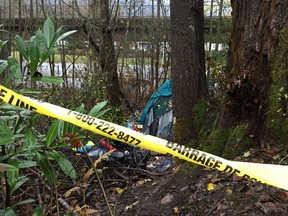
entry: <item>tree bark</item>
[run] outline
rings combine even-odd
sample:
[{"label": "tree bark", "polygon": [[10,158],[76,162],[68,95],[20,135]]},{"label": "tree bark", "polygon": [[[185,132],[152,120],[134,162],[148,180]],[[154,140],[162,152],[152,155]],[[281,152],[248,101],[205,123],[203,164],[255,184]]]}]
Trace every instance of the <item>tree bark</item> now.
[{"label": "tree bark", "polygon": [[106,77],[107,96],[112,106],[121,106],[121,92],[118,78],[117,67],[117,60],[116,58],[112,30],[109,26],[110,17],[109,8],[109,0],[94,0],[90,7],[93,7],[93,20],[91,21],[88,20],[84,26],[84,30],[89,37],[89,41],[97,57],[98,55],[100,65],[102,72]]},{"label": "tree bark", "polygon": [[176,0],[171,0],[171,62],[173,99],[173,114],[176,119],[176,122],[174,126],[174,137],[176,142],[180,142],[186,144],[192,140],[197,139],[199,131],[196,125],[193,110],[196,104],[205,96],[206,89],[204,41],[204,33],[203,28],[204,24],[203,5],[203,0],[184,0],[180,1]]},{"label": "tree bark", "polygon": [[254,137],[254,143],[258,143],[263,134],[265,119],[269,97],[268,92],[272,82],[272,73],[271,66],[279,38],[279,33],[284,26],[287,25],[287,15],[288,1],[276,0],[259,1],[241,0],[231,0],[233,21],[233,30],[231,36],[230,47],[228,59],[227,74],[229,80],[228,87],[228,91],[230,98],[224,117],[222,120],[222,126],[226,128],[239,123],[244,122],[248,123],[248,133]]}]

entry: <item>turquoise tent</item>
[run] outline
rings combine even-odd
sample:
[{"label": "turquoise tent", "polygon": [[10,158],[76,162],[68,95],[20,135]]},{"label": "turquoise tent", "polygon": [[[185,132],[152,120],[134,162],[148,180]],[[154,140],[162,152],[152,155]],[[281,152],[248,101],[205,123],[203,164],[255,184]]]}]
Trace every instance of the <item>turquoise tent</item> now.
[{"label": "turquoise tent", "polygon": [[[153,93],[144,109],[140,118],[140,122],[143,126],[143,131],[144,133],[159,137],[173,142],[173,124],[172,101],[172,83],[170,79],[164,83]],[[217,94],[217,90],[216,90],[211,82],[207,80],[207,86],[208,90],[212,92],[212,94]]]},{"label": "turquoise tent", "polygon": [[144,133],[159,137],[165,139],[172,141],[173,139],[173,124],[172,101],[172,83],[170,79],[164,83],[153,93],[148,102],[140,118],[140,122],[143,126],[143,131]]}]

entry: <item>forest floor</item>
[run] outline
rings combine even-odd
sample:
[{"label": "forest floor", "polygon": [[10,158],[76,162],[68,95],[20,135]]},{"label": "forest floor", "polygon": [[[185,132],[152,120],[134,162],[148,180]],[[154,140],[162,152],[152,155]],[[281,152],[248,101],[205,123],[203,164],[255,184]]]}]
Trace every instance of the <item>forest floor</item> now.
[{"label": "forest floor", "polygon": [[[53,187],[46,184],[39,171],[30,169],[30,186],[22,189],[21,193],[13,198],[13,202],[20,201],[29,198],[34,199],[37,205],[42,203],[45,215],[63,215],[82,216],[86,215],[101,216],[194,216],[271,216],[288,216],[288,191],[262,184],[249,181],[239,177],[186,162],[176,162],[167,170],[159,172],[144,167],[140,168],[117,160],[105,160],[101,156],[100,160],[91,160],[83,154],[78,156],[69,148],[63,148],[62,152],[72,161],[77,172],[77,179],[73,180],[66,176],[58,176],[57,194]],[[288,149],[271,147],[259,149],[251,149],[234,160],[262,163],[287,165],[288,159]],[[24,216],[32,216],[34,207],[30,204],[21,204],[17,210],[17,215]],[[150,156],[147,164],[157,165],[160,159],[175,160],[162,155]],[[97,165],[98,177],[91,168],[93,163]]]},{"label": "forest floor", "polygon": [[[280,216],[288,215],[288,191],[283,190],[270,186],[252,182],[244,179],[214,170],[185,162],[174,166],[168,170],[162,173],[136,168],[113,161],[114,162],[105,162],[101,167],[100,180],[103,185],[110,207],[110,214],[98,181],[94,178],[86,185],[88,190],[84,193],[78,189],[64,187],[60,190],[60,194],[66,194],[66,201],[78,211],[73,215],[100,215],[107,216],[111,215],[132,216],[167,216],[171,215],[196,216],[208,216],[217,215],[221,216],[240,215],[258,216],[267,215]],[[283,164],[287,164],[287,149],[273,147],[262,149],[252,149],[235,160],[263,163]],[[89,165],[84,158],[81,165],[78,165],[86,176]],[[150,159],[155,161],[155,158],[160,156],[155,156]],[[91,178],[91,172],[88,176]]]}]

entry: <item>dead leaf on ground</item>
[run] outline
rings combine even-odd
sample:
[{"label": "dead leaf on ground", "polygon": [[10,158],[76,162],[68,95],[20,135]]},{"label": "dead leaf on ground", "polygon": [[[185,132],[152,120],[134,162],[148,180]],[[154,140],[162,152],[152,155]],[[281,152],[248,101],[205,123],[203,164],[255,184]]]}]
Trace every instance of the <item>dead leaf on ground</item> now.
[{"label": "dead leaf on ground", "polygon": [[97,213],[99,213],[99,211],[95,209],[84,209],[80,214],[81,216],[84,215],[82,216],[91,215]]},{"label": "dead leaf on ground", "polygon": [[215,183],[219,182],[226,179],[222,178],[217,177],[219,176],[213,176],[211,180],[210,181],[210,182]]},{"label": "dead leaf on ground", "polygon": [[207,186],[207,190],[210,191],[214,190],[216,187],[216,185],[212,183],[209,183]]},{"label": "dead leaf on ground", "polygon": [[70,197],[72,193],[76,191],[81,189],[81,187],[77,186],[74,187],[65,192],[63,196],[65,197],[63,198],[67,198]]},{"label": "dead leaf on ground", "polygon": [[276,147],[272,147],[264,150],[263,151],[271,155],[274,155],[279,153],[283,150],[280,148]]},{"label": "dead leaf on ground", "polygon": [[180,209],[178,207],[174,207],[173,210],[174,215],[175,214],[179,214],[180,213]]},{"label": "dead leaf on ground", "polygon": [[124,190],[121,188],[117,187],[116,190],[118,194],[121,194]]},{"label": "dead leaf on ground", "polygon": [[288,192],[284,191],[278,191],[274,193],[276,197],[280,199],[282,201],[288,201]]},{"label": "dead leaf on ground", "polygon": [[250,156],[251,156],[251,155],[250,151],[246,151],[248,152],[244,152],[243,157],[246,158]]},{"label": "dead leaf on ground", "polygon": [[237,176],[236,175],[232,175],[232,180],[235,181],[242,181],[243,179],[243,177]]},{"label": "dead leaf on ground", "polygon": [[227,189],[226,192],[228,195],[232,194],[234,192],[230,189]]},{"label": "dead leaf on ground", "polygon": [[135,202],[125,207],[125,211],[126,211],[133,208],[133,206],[137,205],[139,202],[140,201],[135,201]]},{"label": "dead leaf on ground", "polygon": [[278,209],[276,205],[272,202],[268,202],[262,203],[258,201],[256,204],[265,214],[266,215],[271,215],[276,212],[278,211]]},{"label": "dead leaf on ground", "polygon": [[220,202],[217,203],[216,212],[222,210],[224,205]]}]

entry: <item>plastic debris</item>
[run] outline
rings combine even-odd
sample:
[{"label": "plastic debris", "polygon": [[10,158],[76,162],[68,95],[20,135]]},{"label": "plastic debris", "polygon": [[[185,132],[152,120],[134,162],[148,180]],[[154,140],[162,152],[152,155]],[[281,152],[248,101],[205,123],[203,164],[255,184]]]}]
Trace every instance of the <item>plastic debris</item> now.
[{"label": "plastic debris", "polygon": [[175,165],[175,160],[174,162],[173,158],[168,157],[164,156],[156,156],[154,159],[149,161],[147,167],[148,170],[160,173],[162,173],[170,169]]},{"label": "plastic debris", "polygon": [[95,145],[92,141],[88,141],[86,145],[85,145],[83,150],[83,147],[77,148],[76,147],[72,148],[72,150],[78,153],[84,153],[86,151],[87,152]]}]

